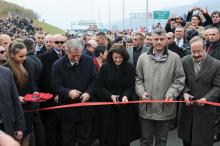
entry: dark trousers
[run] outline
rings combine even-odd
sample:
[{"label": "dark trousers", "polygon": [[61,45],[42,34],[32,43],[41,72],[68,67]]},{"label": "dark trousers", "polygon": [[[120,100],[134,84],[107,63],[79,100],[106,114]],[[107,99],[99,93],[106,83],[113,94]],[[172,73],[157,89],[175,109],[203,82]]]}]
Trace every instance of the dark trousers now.
[{"label": "dark trousers", "polygon": [[91,121],[72,122],[63,121],[62,120],[61,124],[62,146],[74,146],[76,142],[77,144],[78,142],[78,146],[90,146],[92,142],[91,137]]},{"label": "dark trousers", "polygon": [[0,123],[0,130],[4,131],[4,127],[3,123]]},{"label": "dark trousers", "polygon": [[183,140],[183,146],[191,146],[191,143],[189,142],[187,142]]},{"label": "dark trousers", "polygon": [[38,112],[34,112],[33,115],[33,124],[34,134],[31,136],[30,143],[31,146],[45,146],[45,134],[44,127],[42,122],[40,113]]},{"label": "dark trousers", "polygon": [[168,133],[169,128],[170,120],[162,121],[152,120],[140,118],[141,130],[142,136],[140,142],[141,143],[140,146],[153,146],[154,140],[155,138],[155,146],[166,146],[167,141]]},{"label": "dark trousers", "polygon": [[41,113],[42,121],[44,126],[45,132],[45,142],[46,146],[61,146],[61,129],[60,114],[59,110],[52,110],[48,111],[42,111]]}]

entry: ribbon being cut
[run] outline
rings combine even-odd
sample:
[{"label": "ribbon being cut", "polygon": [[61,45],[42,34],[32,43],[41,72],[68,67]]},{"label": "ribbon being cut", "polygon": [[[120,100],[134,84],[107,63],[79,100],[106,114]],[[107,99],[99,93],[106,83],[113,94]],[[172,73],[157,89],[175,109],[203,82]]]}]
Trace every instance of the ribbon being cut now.
[{"label": "ribbon being cut", "polygon": [[[189,101],[177,100],[170,101],[158,100],[135,100],[137,101],[120,102],[90,102],[80,103],[76,103],[64,105],[51,107],[38,109],[38,111],[52,110],[56,109],[67,108],[77,107],[88,106],[95,106],[112,105],[123,105],[130,104],[147,103],[163,103],[167,104],[172,103],[186,103]],[[214,102],[205,101],[203,102],[199,102],[195,100],[191,100],[190,103],[192,104],[197,103],[201,103],[213,106],[217,106],[220,107],[220,103]],[[30,110],[28,111],[24,111],[27,112],[32,112],[37,110]]]}]

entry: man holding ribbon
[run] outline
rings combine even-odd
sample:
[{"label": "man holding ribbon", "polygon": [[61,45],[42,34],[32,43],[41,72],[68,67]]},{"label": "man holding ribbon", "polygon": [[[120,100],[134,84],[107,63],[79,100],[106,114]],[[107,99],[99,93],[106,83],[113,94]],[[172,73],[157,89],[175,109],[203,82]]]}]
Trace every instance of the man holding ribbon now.
[{"label": "man holding ribbon", "polygon": [[205,50],[206,50],[204,41],[200,37],[195,37],[190,40],[191,52],[192,54],[187,56],[183,58],[183,65],[186,76],[186,86],[183,92],[183,99],[187,102],[180,105],[180,116],[179,121],[178,136],[183,139],[183,146],[213,146],[213,133],[214,123],[216,112],[216,108],[217,107],[205,104],[206,101],[210,101],[215,102],[220,96],[220,62],[207,54]]},{"label": "man holding ribbon", "polygon": [[136,69],[136,85],[135,89],[137,94],[141,100],[155,100],[159,103],[144,103],[139,105],[139,112],[141,127],[142,136],[141,141],[141,146],[152,146],[155,138],[155,146],[165,146],[167,142],[167,137],[169,128],[170,120],[175,118],[176,114],[176,103],[166,103],[166,102],[174,100],[178,97],[184,87],[185,76],[181,60],[179,56],[175,53],[167,49],[166,44],[166,34],[164,30],[159,28],[153,32],[152,36],[153,42],[153,46],[148,52],[144,53],[139,57]]},{"label": "man holding ribbon", "polygon": [[[63,57],[54,63],[52,69],[52,83],[55,91],[59,96],[58,101],[60,105],[63,105],[75,103],[82,103],[90,101],[92,96],[94,92],[96,73],[95,65],[93,63],[92,57],[82,54],[83,47],[80,41],[76,39],[72,39],[67,42],[65,46],[67,55]],[[77,141],[79,146],[91,146],[91,122],[93,114],[93,107],[75,107],[73,108],[69,108],[61,109],[61,138],[62,146],[73,146]]]}]

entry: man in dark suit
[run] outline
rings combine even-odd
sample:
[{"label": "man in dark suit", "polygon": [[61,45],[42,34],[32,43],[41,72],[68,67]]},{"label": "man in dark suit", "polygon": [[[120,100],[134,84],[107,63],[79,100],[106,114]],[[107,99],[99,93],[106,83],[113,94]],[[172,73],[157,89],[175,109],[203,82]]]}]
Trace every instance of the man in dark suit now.
[{"label": "man in dark suit", "polygon": [[148,50],[148,46],[147,48],[144,44],[144,38],[142,34],[140,33],[136,33],[134,36],[133,42],[133,46],[132,48],[128,48],[129,59],[128,62],[132,64],[135,68],[136,67],[138,59],[141,54],[147,52]]},{"label": "man in dark suit", "polygon": [[25,129],[25,125],[24,114],[19,100],[17,90],[14,81],[12,73],[7,69],[4,67],[0,66],[0,130],[1,130],[10,135],[18,140],[21,140],[23,136],[23,132]]},{"label": "man in dark suit", "polygon": [[[49,93],[53,94],[55,98],[52,99],[43,103],[41,103],[40,107],[49,107],[58,105],[57,103],[58,97],[54,92],[53,88],[52,87],[52,64],[57,60],[63,56],[65,55],[64,50],[65,37],[59,34],[53,36],[53,40],[54,40],[52,49],[44,53],[39,55],[39,57],[43,65],[43,68],[40,80],[40,91],[42,92]],[[54,145],[60,146],[59,141],[60,136],[56,136],[61,132],[57,132],[59,131],[60,124],[59,119],[59,111],[57,110],[51,110],[47,111],[43,111],[41,112],[42,120],[44,125],[46,138],[46,146],[56,146]]]},{"label": "man in dark suit", "polygon": [[[41,62],[39,58],[36,56],[35,51],[35,44],[34,40],[30,38],[27,38],[23,40],[23,42],[25,45],[27,49],[27,58],[25,59],[29,60],[30,63],[32,67],[34,75],[33,75],[36,85],[34,85],[35,89],[35,91],[39,91],[40,75],[41,77],[42,67],[43,67]],[[34,135],[31,136],[31,138],[30,143],[34,145],[33,143],[35,142],[35,145],[38,146],[44,146],[45,144],[45,135],[43,126],[41,118],[39,111],[35,111],[34,113],[33,111],[33,123]],[[39,103],[35,103],[34,106],[37,108],[39,108]],[[34,139],[35,137],[35,141]]]},{"label": "man in dark suit", "polygon": [[[213,146],[213,131],[216,109],[214,106],[207,105],[202,102],[206,101],[210,101],[215,102],[220,96],[220,62],[208,55],[205,51],[205,44],[202,39],[198,37],[194,37],[190,42],[191,49],[192,55],[189,55],[183,58],[183,65],[186,76],[186,86],[183,92],[183,99],[187,102],[180,104],[180,110],[178,136],[183,139],[184,146]],[[190,99],[196,100],[198,102],[192,104],[190,101]]]},{"label": "man in dark suit", "polygon": [[[90,101],[93,94],[96,74],[95,65],[94,67],[93,61],[91,57],[87,55],[81,54],[83,47],[80,41],[75,39],[71,39],[66,44],[66,48],[67,56],[64,57],[57,61],[53,64],[52,73],[52,78],[54,90],[55,90],[59,97],[59,104],[64,105],[74,103],[85,102]],[[76,107],[74,108],[66,108],[61,110],[61,124],[62,146],[73,146],[78,139],[79,146],[91,146],[91,131],[92,107]]]},{"label": "man in dark suit", "polygon": [[183,48],[179,47],[176,43],[175,40],[175,36],[173,32],[170,32],[166,33],[166,44],[169,50],[170,50],[176,53],[180,56],[180,58],[184,57],[185,55]]}]

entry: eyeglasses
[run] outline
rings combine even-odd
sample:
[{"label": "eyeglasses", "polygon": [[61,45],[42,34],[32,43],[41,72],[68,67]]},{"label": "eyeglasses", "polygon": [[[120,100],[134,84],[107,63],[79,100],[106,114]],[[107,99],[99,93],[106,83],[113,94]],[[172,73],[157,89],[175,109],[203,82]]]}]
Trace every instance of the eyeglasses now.
[{"label": "eyeglasses", "polygon": [[1,50],[0,53],[0,54],[4,54],[6,51],[5,50]]},{"label": "eyeglasses", "polygon": [[62,45],[66,42],[62,41],[54,41],[55,44],[60,44]]}]

